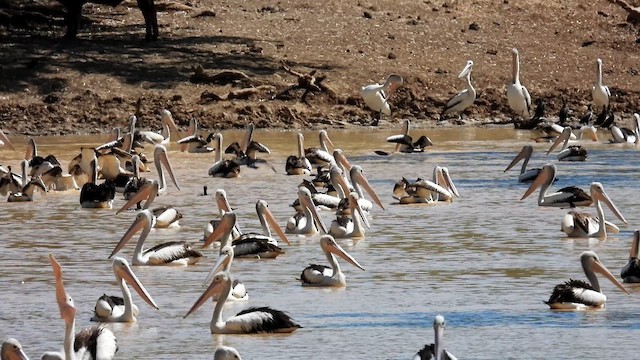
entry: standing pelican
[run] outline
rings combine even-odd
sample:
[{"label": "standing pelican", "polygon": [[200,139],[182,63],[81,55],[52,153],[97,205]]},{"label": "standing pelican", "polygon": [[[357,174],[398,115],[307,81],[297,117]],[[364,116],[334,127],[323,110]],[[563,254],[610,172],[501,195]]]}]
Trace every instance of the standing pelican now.
[{"label": "standing pelican", "polygon": [[598,58],[596,61],[596,78],[594,84],[592,88],[592,98],[595,108],[596,113],[608,110],[611,94],[609,88],[603,84],[602,67],[602,60]]},{"label": "standing pelican", "polygon": [[153,215],[150,210],[146,209],[138,213],[135,220],[116,246],[109,257],[110,258],[123,248],[126,244],[138,231],[142,230],[135,248],[132,261],[133,265],[192,265],[205,258],[201,253],[191,248],[191,246],[184,241],[172,241],[160,244],[143,251],[143,246],[145,241],[151,230],[153,221]]},{"label": "standing pelican", "polygon": [[311,197],[311,192],[305,187],[298,187],[298,199],[300,203],[301,211],[299,211],[292,217],[288,219],[285,231],[285,233],[302,235],[307,236],[312,236],[318,233],[321,230],[325,235],[328,231],[325,226],[316,209]]},{"label": "standing pelican", "polygon": [[[554,142],[547,152],[547,155],[563,141],[563,146],[557,157],[559,161],[585,161],[587,157],[587,150],[580,145],[568,145],[572,131],[571,127],[567,126]],[[597,141],[597,136],[591,127],[584,127],[581,131],[582,134],[588,133],[592,137],[593,141]]]},{"label": "standing pelican", "polygon": [[507,96],[509,105],[516,115],[525,118],[530,117],[531,99],[528,90],[520,83],[519,72],[520,74],[519,63],[519,54],[517,48],[512,48],[512,79],[507,90]]},{"label": "standing pelican", "polygon": [[12,150],[16,151],[13,145],[8,138],[1,129],[0,131],[0,147],[2,147],[6,146]]},{"label": "standing pelican", "polygon": [[22,346],[17,339],[11,338],[7,338],[2,344],[0,351],[0,360],[29,360],[22,348]]},{"label": "standing pelican", "polygon": [[454,96],[447,102],[445,107],[441,115],[441,119],[445,114],[455,113],[459,113],[463,111],[474,103],[476,98],[476,92],[471,82],[471,74],[474,63],[472,60],[469,60],[465,67],[459,75],[458,78],[466,80],[467,88]]},{"label": "standing pelican", "polygon": [[312,170],[311,164],[305,156],[304,152],[303,143],[304,138],[302,133],[297,133],[297,155],[291,155],[287,158],[285,168],[287,175],[310,175]]},{"label": "standing pelican", "polygon": [[222,157],[223,151],[222,147],[223,137],[219,132],[214,135],[215,151],[215,160],[214,164],[210,167],[208,171],[208,175],[213,177],[232,178],[240,176],[240,164],[234,161],[230,160],[224,160]]},{"label": "standing pelican", "polygon": [[[138,309],[133,303],[131,294],[126,283],[130,284],[143,299],[147,303],[154,308],[159,309],[150,295],[133,272],[126,259],[119,257],[114,257],[112,266],[117,282],[121,289],[123,298],[110,297],[103,295],[97,302],[94,311],[94,317],[90,320],[101,322],[137,322],[136,317],[138,313]],[[112,305],[110,302],[121,303]],[[107,300],[107,298],[111,300],[111,302]]]},{"label": "standing pelican", "polygon": [[512,161],[507,167],[504,171],[505,172],[509,170],[516,164],[521,160],[523,160],[523,162],[518,180],[520,182],[532,182],[539,174],[542,168],[536,168],[526,169],[533,152],[533,147],[530,145],[525,145]]},{"label": "standing pelican", "polygon": [[[128,200],[116,213],[117,214],[129,208],[134,204],[139,204],[142,200],[146,200],[142,209],[148,209],[159,192],[159,182],[154,180],[155,181],[147,181],[138,191],[135,195]],[[151,211],[153,215],[153,227],[158,228],[179,227],[179,221],[182,217],[181,213],[171,205],[165,206],[153,208]]]},{"label": "standing pelican", "polygon": [[288,315],[281,311],[272,309],[268,307],[252,308],[245,309],[236,315],[229,318],[226,321],[222,320],[222,310],[231,290],[232,281],[229,273],[224,271],[215,275],[211,284],[198,299],[184,317],[185,318],[199,308],[209,298],[215,294],[219,294],[219,299],[216,304],[210,325],[211,333],[218,334],[244,334],[267,333],[290,333],[302,327],[293,321]]},{"label": "standing pelican", "polygon": [[388,101],[390,97],[403,83],[403,79],[400,75],[391,74],[386,80],[384,84],[373,84],[362,87],[360,91],[364,101],[367,106],[377,114],[371,125],[374,126],[378,126],[382,114],[389,116],[391,115],[391,110]]},{"label": "standing pelican", "polygon": [[102,326],[94,326],[83,330],[75,335],[75,320],[76,310],[73,300],[69,294],[65,291],[62,276],[62,268],[55,258],[50,253],[49,257],[55,278],[56,288],[56,298],[62,319],[65,321],[65,334],[63,352],[47,352],[42,356],[42,360],[78,360],[82,359],[109,360],[114,358],[118,348],[115,336],[111,330]]},{"label": "standing pelican", "polygon": [[[222,271],[229,272],[234,258],[234,248],[228,245],[221,248],[219,257],[212,269],[205,279],[203,285],[205,285],[218,273]],[[232,285],[232,289],[228,297],[227,301],[245,301],[249,299],[249,296],[243,283],[235,279]],[[211,299],[217,302],[218,297],[214,294]]]},{"label": "standing pelican", "polygon": [[457,358],[452,354],[445,350],[443,344],[443,338],[445,326],[445,318],[441,315],[437,315],[434,320],[433,325],[435,333],[434,343],[425,345],[426,346],[422,349],[414,356],[413,360],[456,360]]},{"label": "standing pelican", "polygon": [[323,265],[312,264],[304,269],[301,274],[300,279],[302,286],[325,287],[346,287],[346,277],[342,272],[335,256],[336,255],[348,262],[364,271],[365,269],[350,255],[339,246],[331,235],[323,235],[320,239],[320,245],[331,267]]},{"label": "standing pelican", "polygon": [[547,190],[555,180],[556,168],[555,164],[546,164],[522,197],[521,200],[525,199],[539,187],[541,186],[538,202],[539,206],[565,207],[590,206],[592,203],[592,198],[583,190],[574,186],[565,187],[560,189],[555,193],[547,194]]},{"label": "standing pelican", "polygon": [[640,235],[640,230],[635,230],[634,233],[628,262],[621,271],[621,277],[623,278],[623,282],[630,283],[640,283],[640,260],[638,259],[639,255]]},{"label": "standing pelican", "polygon": [[596,217],[589,214],[573,211],[568,212],[563,218],[561,225],[561,230],[566,233],[569,237],[596,237],[602,240],[607,238],[607,232],[618,233],[619,229],[616,225],[605,220],[604,213],[601,202],[605,203],[618,218],[626,224],[627,222],[614,204],[604,190],[602,184],[598,182],[593,182],[590,187],[590,195],[596,206],[598,216]]},{"label": "standing pelican", "polygon": [[544,302],[553,310],[572,311],[604,308],[607,298],[601,291],[598,279],[595,273],[599,272],[625,293],[630,294],[624,287],[609,271],[600,261],[597,255],[591,251],[586,251],[581,254],[581,260],[582,266],[589,283],[579,280],[573,280],[571,279],[563,284],[556,285],[548,301]]}]

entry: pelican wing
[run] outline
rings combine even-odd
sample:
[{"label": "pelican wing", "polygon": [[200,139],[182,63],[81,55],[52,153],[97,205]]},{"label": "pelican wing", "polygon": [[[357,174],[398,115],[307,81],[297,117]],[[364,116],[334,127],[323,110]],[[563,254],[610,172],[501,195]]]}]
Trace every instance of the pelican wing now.
[{"label": "pelican wing", "polygon": [[549,305],[555,303],[579,303],[591,306],[597,306],[601,304],[601,301],[592,295],[599,297],[603,296],[602,293],[596,291],[589,283],[579,280],[571,279],[563,284],[559,284],[555,286],[551,296],[545,303]]},{"label": "pelican wing", "polygon": [[317,284],[322,282],[325,277],[329,277],[333,275],[333,271],[330,267],[323,265],[311,264],[302,271],[299,281],[300,280],[304,284]]},{"label": "pelican wing", "polygon": [[411,136],[407,135],[392,135],[394,136],[390,136],[386,139],[388,143],[389,142],[396,143],[408,146],[413,146],[413,141]]},{"label": "pelican wing", "polygon": [[75,335],[74,348],[75,354],[89,352],[87,353],[91,354],[93,359],[112,359],[118,350],[117,342],[115,336],[112,331],[102,326],[94,326],[82,330]]},{"label": "pelican wing", "polygon": [[281,311],[272,309],[268,307],[251,307],[240,312],[235,316],[226,320],[226,327],[230,329],[238,330],[243,333],[264,333],[289,332],[302,327],[294,322],[288,315]]},{"label": "pelican wing", "polygon": [[530,114],[531,106],[531,98],[529,93],[525,86],[521,86],[523,95],[524,95],[526,105],[527,109],[527,113]]},{"label": "pelican wing", "polygon": [[203,257],[202,253],[192,249],[192,247],[184,241],[172,241],[170,242],[162,243],[144,251],[143,255],[149,255],[149,263],[154,265],[171,263],[171,262],[182,259],[192,257]]},{"label": "pelican wing", "polygon": [[[435,345],[433,344],[426,344],[424,348],[422,349],[414,356],[413,360],[430,360],[435,359],[435,354],[434,356],[435,349]],[[443,360],[457,360],[457,358],[452,354],[445,350],[444,351],[444,355]]]},{"label": "pelican wing", "polygon": [[271,242],[269,240],[258,238],[261,237],[268,238],[265,236],[259,235],[255,235],[252,237],[236,240],[234,240],[232,244],[234,248],[235,257],[251,256],[268,257],[275,257],[273,256],[267,256],[267,254],[284,254],[285,252],[279,247]]}]

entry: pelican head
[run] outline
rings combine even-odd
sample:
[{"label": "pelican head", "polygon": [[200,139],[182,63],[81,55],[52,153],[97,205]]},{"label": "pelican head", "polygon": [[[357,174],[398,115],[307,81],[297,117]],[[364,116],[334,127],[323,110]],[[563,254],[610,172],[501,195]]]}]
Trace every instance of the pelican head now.
[{"label": "pelican head", "polygon": [[166,109],[164,109],[160,111],[161,117],[161,121],[168,126],[170,130],[174,132],[177,135],[179,135],[179,131],[175,123],[172,115],[170,111]]},{"label": "pelican head", "polygon": [[522,149],[521,150],[507,167],[504,171],[505,172],[509,170],[516,164],[521,160],[523,160],[524,159],[527,163],[533,153],[533,147],[530,145],[524,145]]},{"label": "pelican head", "polygon": [[358,202],[359,198],[358,194],[355,192],[351,192],[348,197],[349,203],[349,208],[350,206],[352,216],[359,216],[362,221],[369,230],[371,227],[367,217]]},{"label": "pelican head", "polygon": [[373,189],[366,178],[363,170],[359,165],[355,165],[351,167],[350,176],[353,182],[358,184],[370,195],[373,200],[380,208],[384,210],[384,206],[383,206],[381,201],[378,196]]},{"label": "pelican head", "polygon": [[590,187],[590,193],[593,200],[599,200],[605,203],[610,209],[620,220],[626,224],[629,224],[624,217],[605,191],[602,184],[599,182],[593,182]]},{"label": "pelican head", "polygon": [[325,234],[328,234],[328,231],[325,225],[317,211],[313,202],[311,193],[309,189],[303,186],[298,188],[298,195],[300,202],[301,206],[308,209],[311,214],[313,219],[309,219],[306,221],[315,221],[316,226]]},{"label": "pelican head", "polygon": [[76,308],[75,308],[73,300],[69,294],[65,291],[62,276],[62,269],[60,265],[52,254],[50,254],[49,257],[52,268],[54,274],[56,286],[56,301],[57,301],[61,317],[67,324],[75,323]]},{"label": "pelican head", "polygon": [[215,350],[214,355],[214,360],[241,360],[241,357],[239,353],[235,348],[231,347],[224,346],[220,346]]},{"label": "pelican head", "polygon": [[434,330],[435,334],[434,345],[434,358],[439,360],[444,358],[444,353],[443,340],[444,330],[446,326],[444,317],[441,315],[437,315],[434,320],[433,325]]},{"label": "pelican head", "polygon": [[203,283],[203,286],[207,284],[214,276],[225,269],[228,269],[230,265],[234,258],[234,250],[232,246],[226,245],[220,250],[220,254],[218,259],[214,265],[212,269],[206,277]]},{"label": "pelican head", "polygon": [[531,184],[525,193],[521,198],[521,201],[527,197],[543,184],[550,184],[554,181],[556,174],[556,168],[555,164],[545,164],[538,175]]},{"label": "pelican head", "polygon": [[133,205],[143,200],[146,200],[144,207],[144,209],[148,209],[150,205],[155,198],[159,190],[159,184],[156,180],[149,182],[145,183],[134,196],[125,203],[115,214],[118,214],[125,210],[130,208]]},{"label": "pelican head", "polygon": [[237,217],[235,213],[230,211],[223,214],[220,222],[215,229],[210,235],[206,237],[205,242],[203,248],[208,246],[215,241],[223,241],[221,240],[230,236],[232,230],[236,223]]},{"label": "pelican head", "polygon": [[113,257],[116,253],[120,251],[135,234],[139,231],[144,228],[150,230],[151,225],[153,221],[153,215],[151,211],[147,209],[138,212],[133,223],[125,233],[110,255],[109,258]]},{"label": "pelican head", "polygon": [[154,161],[156,165],[159,176],[163,176],[163,169],[160,164],[160,163],[166,168],[172,181],[178,190],[180,190],[180,187],[174,174],[171,164],[167,155],[167,150],[165,146],[161,145],[156,145],[154,152]]},{"label": "pelican head", "polygon": [[456,187],[450,176],[448,168],[440,166],[434,166],[434,178],[435,182],[443,187],[447,190],[451,191],[451,193],[457,197],[460,197]]},{"label": "pelican head", "polygon": [[459,75],[458,78],[462,79],[463,78],[470,76],[474,63],[472,60],[468,60],[466,65],[465,67]]},{"label": "pelican head", "polygon": [[231,277],[228,271],[223,271],[216,274],[213,279],[211,284],[209,286],[197,300],[191,308],[185,315],[183,318],[185,318],[195,311],[210,298],[215,295],[219,296],[225,288],[230,288],[231,284]]},{"label": "pelican head", "polygon": [[258,200],[256,203],[256,212],[258,213],[260,222],[263,228],[268,230],[269,228],[273,229],[280,238],[289,245],[291,245],[288,239],[278,224],[268,206],[267,202],[263,200]]},{"label": "pelican head", "polygon": [[564,128],[562,132],[554,142],[547,152],[546,154],[549,155],[549,153],[559,145],[559,144],[564,142],[563,147],[564,148],[567,146],[569,141],[571,137],[572,131],[571,127],[568,126]]},{"label": "pelican head", "polygon": [[320,240],[321,247],[325,253],[330,253],[340,257],[341,258],[364,271],[366,269],[358,263],[353,257],[344,251],[341,246],[337,244],[333,236],[329,235],[323,235]]},{"label": "pelican head", "polygon": [[28,358],[24,352],[21,345],[17,339],[11,338],[7,338],[2,344],[0,351],[0,358],[4,360],[28,360]]},{"label": "pelican head", "polygon": [[118,281],[124,281],[130,285],[140,296],[145,302],[154,308],[159,310],[158,306],[137,277],[132,270],[127,260],[123,258],[119,257],[114,257],[113,260],[113,264],[112,264],[114,273]]},{"label": "pelican head", "polygon": [[630,294],[628,290],[622,285],[600,261],[596,253],[592,251],[586,251],[581,254],[581,263],[584,271],[591,284],[596,291],[601,292],[598,280],[594,273],[597,272],[603,275],[608,279],[622,291],[626,293],[626,294]]},{"label": "pelican head", "polygon": [[327,131],[323,129],[319,131],[319,141],[320,145],[323,150],[328,151],[328,145],[335,149],[335,146],[329,137]]},{"label": "pelican head", "polygon": [[0,129],[0,146],[6,146],[10,148],[11,150],[15,150],[15,148],[6,135]]}]

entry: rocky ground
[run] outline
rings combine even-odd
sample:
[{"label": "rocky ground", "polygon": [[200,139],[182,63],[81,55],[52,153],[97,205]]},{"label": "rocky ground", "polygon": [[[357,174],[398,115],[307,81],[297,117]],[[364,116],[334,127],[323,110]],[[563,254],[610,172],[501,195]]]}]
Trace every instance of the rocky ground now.
[{"label": "rocky ground", "polygon": [[[291,0],[271,1],[183,0],[179,2],[156,1],[159,11],[160,37],[156,42],[144,42],[144,20],[134,1],[128,0],[116,7],[88,4],[84,6],[82,29],[76,41],[64,40],[63,8],[56,2],[44,0],[0,0],[0,128],[10,135],[97,133],[126,124],[130,114],[138,114],[140,127],[159,128],[159,109],[170,109],[179,125],[184,127],[193,116],[207,129],[242,127],[248,122],[267,128],[349,127],[371,124],[371,114],[364,106],[358,91],[361,86],[380,81],[393,72],[405,77],[405,84],[392,98],[393,117],[382,120],[380,126],[396,126],[400,118],[411,118],[419,126],[432,126],[509,124],[512,120],[506,99],[506,85],[511,78],[510,49],[517,46],[521,56],[521,80],[534,98],[546,101],[548,117],[555,117],[561,105],[560,97],[566,96],[576,118],[583,114],[591,100],[590,89],[595,77],[595,60],[600,57],[604,63],[604,81],[612,90],[612,109],[623,121],[640,108],[640,34],[621,6],[605,0],[473,0],[330,0],[320,1]],[[444,102],[465,86],[457,77],[469,58],[475,62],[472,79],[478,93],[477,103],[466,111],[462,119],[439,121]],[[302,80],[293,73],[307,75],[313,72],[323,86],[302,99],[303,91],[292,87]]]}]

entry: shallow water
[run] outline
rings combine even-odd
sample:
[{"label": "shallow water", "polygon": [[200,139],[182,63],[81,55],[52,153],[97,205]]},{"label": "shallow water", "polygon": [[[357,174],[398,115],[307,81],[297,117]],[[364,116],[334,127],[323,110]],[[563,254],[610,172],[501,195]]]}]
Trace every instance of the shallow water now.
[{"label": "shallow water", "polygon": [[[352,163],[360,164],[387,209],[374,208],[365,240],[337,240],[367,271],[342,263],[348,286],[344,290],[303,288],[296,279],[308,262],[326,263],[316,238],[290,237],[292,246],[282,245],[288,253],[270,261],[235,260],[232,273],[244,282],[251,296],[246,304],[226,305],[225,316],[250,306],[270,306],[287,312],[304,327],[291,335],[211,335],[209,328],[213,305],[206,305],[186,319],[182,318],[204,289],[200,285],[217,257],[217,248],[204,249],[208,259],[192,267],[134,267],[135,272],[160,307],[158,312],[144,303],[137,294],[132,295],[141,312],[137,324],[108,324],[118,337],[119,359],[210,359],[217,343],[235,347],[247,359],[410,359],[424,344],[433,342],[432,318],[439,313],[446,317],[445,347],[459,358],[489,359],[504,358],[562,358],[631,357],[640,331],[640,301],[637,294],[625,295],[605,279],[600,282],[609,299],[606,310],[576,313],[552,313],[544,303],[555,284],[574,278],[584,279],[578,255],[592,249],[616,276],[627,261],[633,231],[640,218],[634,207],[638,199],[638,151],[632,146],[586,143],[590,155],[586,163],[558,163],[558,180],[553,188],[576,184],[586,190],[592,181],[600,181],[631,225],[624,226],[615,218],[622,231],[604,241],[592,239],[568,239],[560,230],[560,220],[566,210],[537,207],[535,196],[519,201],[527,186],[517,183],[518,171],[502,172],[532,133],[507,129],[413,129],[414,134],[427,133],[436,145],[423,154],[398,154],[386,157],[374,155],[372,149],[393,150],[383,139],[395,131],[329,131],[334,144],[343,150]],[[77,192],[38,194],[34,203],[6,203],[0,211],[0,337],[18,337],[30,357],[62,347],[64,323],[59,317],[48,254],[52,252],[63,266],[66,290],[74,299],[77,309],[76,330],[89,325],[96,299],[103,294],[120,295],[108,256],[135,216],[132,212],[115,215],[115,210],[80,209]],[[206,175],[214,155],[180,153],[173,144],[169,154],[180,183],[180,192],[172,186],[154,204],[174,204],[184,215],[179,229],[152,230],[146,246],[172,240],[200,241],[205,223],[218,213],[213,196],[198,196],[206,184],[210,194],[223,187],[244,231],[259,230],[254,204],[259,198],[267,201],[276,218],[284,227],[300,177],[283,175],[286,156],[295,153],[295,132],[257,132],[254,138],[272,148],[269,160],[280,171],[243,169],[241,179],[213,179]],[[400,176],[430,178],[434,165],[447,166],[462,197],[447,205],[395,205],[390,192]],[[104,139],[91,137],[37,138],[40,154],[54,153],[66,165],[82,146],[98,145]],[[0,164],[18,168],[24,147],[14,152],[0,149]],[[549,144],[534,144],[533,166],[556,160],[544,154]],[[307,147],[317,145],[317,133],[305,133]],[[129,243],[118,255],[130,259],[134,245]],[[225,144],[241,138],[239,132],[226,132]],[[328,225],[333,214],[326,211],[321,214]],[[118,196],[114,208],[124,203]],[[12,139],[16,145],[24,139]]]}]

